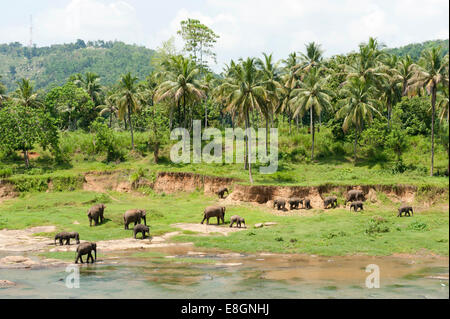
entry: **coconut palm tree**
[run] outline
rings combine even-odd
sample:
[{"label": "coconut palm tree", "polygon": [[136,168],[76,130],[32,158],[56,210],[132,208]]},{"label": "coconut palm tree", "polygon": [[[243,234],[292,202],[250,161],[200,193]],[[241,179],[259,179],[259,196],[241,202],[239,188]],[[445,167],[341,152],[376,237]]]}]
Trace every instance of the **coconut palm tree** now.
[{"label": "coconut palm tree", "polygon": [[448,70],[449,58],[448,54],[444,57],[442,56],[440,47],[435,47],[423,51],[419,63],[414,65],[415,72],[409,83],[411,86],[416,88],[425,87],[427,91],[431,96],[432,119],[431,124],[431,161],[430,176],[433,176],[434,164],[434,136],[435,134],[434,129],[437,91],[440,83],[448,83]]},{"label": "coconut palm tree", "polygon": [[205,98],[205,91],[207,88],[197,80],[200,70],[192,59],[183,57],[184,56],[171,56],[165,63],[165,75],[167,80],[161,83],[156,90],[155,99],[156,102],[166,99],[172,100],[178,107],[179,119],[179,123],[181,123],[181,111],[180,106],[182,102],[184,116],[183,127],[186,128],[186,107],[190,101],[199,101]]},{"label": "coconut palm tree", "polygon": [[85,76],[83,78],[83,76],[79,74],[75,75],[75,79],[73,80],[74,84],[85,89],[85,90],[91,98],[95,105],[99,105],[100,97],[102,92],[102,88],[99,82],[100,82],[100,78],[97,74],[90,72],[86,72]]},{"label": "coconut palm tree", "polygon": [[309,72],[305,76],[302,82],[299,83],[299,88],[293,89],[290,95],[290,103],[295,116],[301,114],[302,117],[304,113],[309,110],[310,116],[310,123],[312,144],[311,151],[311,160],[314,160],[314,140],[315,136],[314,131],[314,122],[315,116],[321,113],[323,109],[332,109],[330,100],[333,94],[332,92],[327,89],[326,85],[327,79],[320,74],[320,69],[315,68],[311,68]]},{"label": "coconut palm tree", "polygon": [[413,64],[414,64],[410,56],[406,55],[405,57],[399,59],[397,66],[397,73],[400,79],[401,79],[402,87],[402,96],[406,96],[408,93],[409,87],[408,83],[409,83],[414,74],[414,68]]},{"label": "coconut palm tree", "polygon": [[100,111],[99,114],[103,116],[103,115],[108,114],[109,120],[109,128],[113,127],[112,126],[112,118],[113,116],[117,118],[119,108],[118,110],[116,99],[116,98],[112,93],[105,98],[105,104],[100,105],[97,107]]},{"label": "coconut palm tree", "polygon": [[129,71],[128,73],[122,76],[119,82],[119,90],[113,99],[116,99],[117,103],[119,118],[123,119],[128,115],[128,122],[130,127],[131,137],[131,142],[132,148],[134,151],[134,145],[133,126],[131,118],[131,115],[136,112],[140,109],[141,105],[142,96],[138,91],[137,84],[138,78],[134,76],[133,77]]},{"label": "coconut palm tree", "polygon": [[381,100],[386,104],[387,114],[388,130],[390,127],[390,123],[392,111],[392,106],[396,104],[401,98],[402,94],[402,88],[401,86],[402,82],[402,78],[399,74],[397,67],[399,63],[398,57],[394,55],[390,55],[383,61],[383,65],[381,67],[384,73],[384,77],[380,77],[379,86],[379,90],[381,94]]},{"label": "coconut palm tree", "polygon": [[40,99],[38,95],[34,90],[34,87],[28,79],[23,79],[17,82],[18,88],[12,95],[12,99],[14,103],[27,107],[38,108],[44,106]]},{"label": "coconut palm tree", "polygon": [[240,118],[245,122],[245,127],[249,133],[246,140],[246,144],[245,169],[249,169],[249,175],[250,183],[253,183],[251,167],[251,141],[252,137],[249,128],[251,127],[250,120],[250,112],[256,111],[261,112],[265,106],[268,96],[262,72],[258,69],[254,58],[248,58],[245,60],[241,60],[239,64],[234,65],[229,71],[229,77],[217,88],[219,97],[221,97],[226,101],[227,107],[227,111],[233,114],[237,113]]},{"label": "coconut palm tree", "polygon": [[341,95],[345,97],[339,101],[338,104],[339,109],[336,115],[339,118],[344,118],[343,126],[342,127],[345,133],[352,125],[355,129],[354,152],[354,162],[356,163],[357,155],[357,143],[359,135],[364,127],[364,124],[372,121],[374,115],[377,114],[381,116],[381,114],[378,110],[379,104],[379,100],[373,97],[376,93],[376,89],[365,81],[358,78],[353,78],[346,83],[346,85],[342,88]]}]

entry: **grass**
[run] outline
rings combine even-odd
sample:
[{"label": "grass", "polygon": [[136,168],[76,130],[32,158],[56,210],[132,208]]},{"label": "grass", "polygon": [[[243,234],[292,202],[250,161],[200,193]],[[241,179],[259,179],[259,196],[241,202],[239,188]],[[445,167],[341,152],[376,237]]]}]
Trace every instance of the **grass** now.
[{"label": "grass", "polygon": [[[264,207],[259,207],[249,204],[227,207],[226,223],[223,227],[228,227],[229,217],[236,214],[245,217],[249,230],[234,232],[225,237],[221,235],[200,236],[187,232],[183,232],[172,240],[179,242],[192,241],[197,247],[215,248],[239,252],[265,252],[317,254],[326,256],[351,254],[388,255],[395,253],[413,253],[423,250],[448,257],[449,249],[449,214],[441,205],[421,209],[415,212],[414,217],[398,219],[395,215],[397,204],[391,202],[388,198],[384,198],[381,204],[374,204],[367,202],[363,212],[351,213],[347,209],[341,208],[329,210],[314,209],[307,215],[282,216],[273,214]],[[96,241],[132,237],[132,231],[123,229],[122,215],[127,209],[140,207],[148,209],[152,237],[176,230],[169,225],[180,222],[197,223],[201,222],[203,207],[216,203],[216,198],[203,195],[199,192],[158,195],[154,193],[148,196],[135,196],[128,194],[111,192],[107,194],[100,194],[84,191],[70,192],[26,193],[21,197],[0,203],[0,228],[19,229],[43,225],[55,225],[58,231],[78,231],[82,240]],[[105,218],[107,222],[96,227],[90,227],[86,214],[89,207],[99,201],[106,202]],[[254,229],[253,224],[272,221],[278,225]],[[72,224],[76,220],[81,224]],[[45,234],[51,238],[54,234]]]}]

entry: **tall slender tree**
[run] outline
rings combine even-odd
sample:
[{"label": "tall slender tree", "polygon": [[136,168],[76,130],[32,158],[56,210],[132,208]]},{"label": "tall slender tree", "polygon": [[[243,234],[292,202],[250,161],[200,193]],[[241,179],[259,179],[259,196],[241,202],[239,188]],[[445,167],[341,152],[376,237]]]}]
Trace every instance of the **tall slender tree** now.
[{"label": "tall slender tree", "polygon": [[434,166],[434,154],[435,124],[436,102],[437,92],[439,84],[443,82],[448,83],[448,72],[449,58],[448,54],[442,58],[441,47],[434,47],[423,52],[418,64],[415,64],[415,73],[410,82],[411,85],[416,88],[425,87],[427,91],[431,96],[432,119],[431,124],[431,159],[430,176],[433,176]]}]

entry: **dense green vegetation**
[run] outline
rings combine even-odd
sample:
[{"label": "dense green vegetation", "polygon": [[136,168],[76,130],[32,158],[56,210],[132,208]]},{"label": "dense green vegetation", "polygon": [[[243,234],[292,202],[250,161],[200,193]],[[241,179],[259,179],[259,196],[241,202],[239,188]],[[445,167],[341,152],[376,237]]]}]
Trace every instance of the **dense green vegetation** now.
[{"label": "dense green vegetation", "polygon": [[402,57],[409,55],[412,59],[417,60],[420,58],[422,51],[429,49],[433,47],[441,46],[443,48],[442,53],[443,55],[448,54],[449,50],[449,39],[445,40],[434,40],[426,41],[422,43],[415,43],[406,45],[402,47],[396,48],[391,48],[385,49],[388,53]]},{"label": "dense green vegetation", "polygon": [[47,89],[64,84],[71,75],[79,73],[93,72],[99,75],[102,85],[113,85],[122,73],[131,72],[143,79],[152,69],[150,62],[154,51],[141,46],[131,45],[116,41],[88,41],[86,44],[83,40],[79,40],[75,43],[55,45],[47,47],[27,47],[17,42],[8,44],[0,44],[0,74],[3,78],[7,91],[14,91],[17,81],[23,78],[30,79],[35,85],[36,89]]}]

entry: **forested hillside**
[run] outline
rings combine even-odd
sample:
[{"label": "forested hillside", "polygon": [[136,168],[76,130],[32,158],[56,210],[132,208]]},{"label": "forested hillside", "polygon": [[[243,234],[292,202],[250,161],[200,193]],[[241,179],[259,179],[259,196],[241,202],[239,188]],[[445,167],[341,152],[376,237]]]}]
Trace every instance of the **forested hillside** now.
[{"label": "forested hillside", "polygon": [[36,89],[47,89],[64,84],[71,75],[78,73],[94,72],[100,76],[102,85],[112,85],[125,72],[130,72],[143,79],[151,70],[150,61],[154,51],[137,45],[129,45],[122,42],[115,42],[93,41],[85,42],[79,39],[76,43],[56,45],[48,47],[25,47],[17,42],[9,44],[0,44],[0,74],[8,92],[14,90],[17,86],[16,82],[23,78],[30,79],[34,84]]},{"label": "forested hillside", "polygon": [[385,49],[388,53],[403,57],[409,54],[413,60],[418,60],[423,50],[429,49],[433,47],[443,47],[441,52],[443,56],[449,52],[449,39],[446,40],[432,40],[421,43],[417,43],[409,44],[405,46],[397,48]]}]

